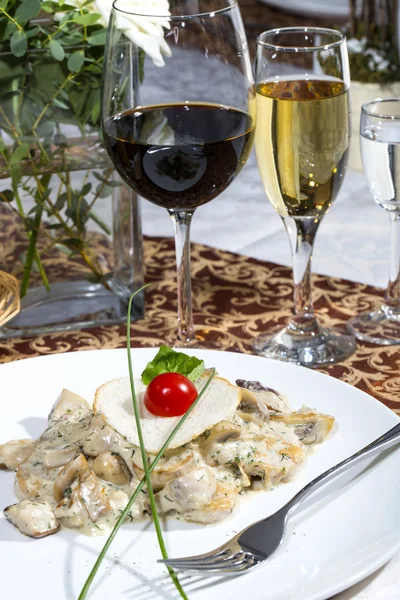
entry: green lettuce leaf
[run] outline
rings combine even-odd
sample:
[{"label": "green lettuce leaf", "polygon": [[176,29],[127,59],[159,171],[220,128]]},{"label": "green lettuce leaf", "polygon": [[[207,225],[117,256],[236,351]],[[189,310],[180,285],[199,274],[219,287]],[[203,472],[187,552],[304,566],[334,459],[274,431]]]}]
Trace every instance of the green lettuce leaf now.
[{"label": "green lettuce leaf", "polygon": [[205,368],[204,361],[193,356],[189,356],[181,352],[177,352],[167,346],[161,346],[157,354],[153,360],[148,363],[142,374],[142,381],[147,386],[157,375],[168,372],[177,372],[185,376],[192,381],[196,381],[201,375]]}]

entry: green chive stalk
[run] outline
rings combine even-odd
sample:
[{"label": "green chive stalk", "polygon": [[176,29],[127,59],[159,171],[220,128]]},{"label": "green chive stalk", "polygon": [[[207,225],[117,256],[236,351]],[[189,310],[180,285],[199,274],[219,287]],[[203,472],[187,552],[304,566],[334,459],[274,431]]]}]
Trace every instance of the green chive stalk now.
[{"label": "green chive stalk", "polygon": [[[120,515],[114,527],[104,545],[79,595],[78,600],[85,600],[92,583],[106,554],[136,499],[146,483],[148,484],[149,497],[158,539],[162,555],[164,559],[168,558],[159,522],[150,475],[177,433],[208,388],[215,375],[215,369],[212,369],[209,378],[193,403],[182,417],[165,442],[155,457],[152,463],[148,465],[146,453],[143,443],[143,439],[139,421],[138,433],[141,444],[141,448],[144,467],[145,475],[136,488],[127,505]],[[147,284],[131,295],[128,306],[127,323],[127,346],[129,373],[135,417],[136,420],[138,412],[134,383],[131,359],[130,342],[130,319],[132,303],[135,296],[149,285]],[[187,600],[187,597],[181,586],[175,573],[171,568],[168,568],[169,573],[175,585],[183,598]]]}]

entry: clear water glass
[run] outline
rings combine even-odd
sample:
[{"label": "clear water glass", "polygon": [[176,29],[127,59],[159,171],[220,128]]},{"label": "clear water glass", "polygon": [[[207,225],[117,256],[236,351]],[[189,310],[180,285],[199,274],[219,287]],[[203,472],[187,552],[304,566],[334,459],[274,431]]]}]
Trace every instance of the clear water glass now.
[{"label": "clear water glass", "polygon": [[391,345],[400,344],[400,98],[378,99],[363,105],[360,122],[360,134],[361,153],[364,170],[372,196],[376,203],[388,212],[391,230],[389,283],[385,295],[385,302],[376,310],[360,314],[349,321],[348,328],[359,340],[381,345]]}]

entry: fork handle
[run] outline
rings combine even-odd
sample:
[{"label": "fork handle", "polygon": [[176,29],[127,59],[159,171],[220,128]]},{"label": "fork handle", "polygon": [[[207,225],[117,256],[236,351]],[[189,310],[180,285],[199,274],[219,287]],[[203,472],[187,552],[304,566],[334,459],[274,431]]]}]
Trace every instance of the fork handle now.
[{"label": "fork handle", "polygon": [[308,484],[293,497],[283,509],[289,515],[308,497],[314,492],[326,484],[347,471],[363,459],[369,456],[373,456],[386,449],[388,449],[400,442],[400,423],[394,427],[365,447],[351,456],[320,475]]}]

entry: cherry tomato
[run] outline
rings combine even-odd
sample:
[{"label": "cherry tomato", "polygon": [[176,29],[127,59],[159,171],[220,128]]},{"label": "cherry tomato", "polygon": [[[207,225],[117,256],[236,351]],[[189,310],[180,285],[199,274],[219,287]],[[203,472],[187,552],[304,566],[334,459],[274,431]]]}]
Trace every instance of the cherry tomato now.
[{"label": "cherry tomato", "polygon": [[180,416],[184,414],[196,399],[198,394],[197,390],[193,383],[186,377],[176,372],[171,372],[158,375],[151,381],[146,390],[144,397],[144,403],[147,409],[154,415],[168,417]]}]

